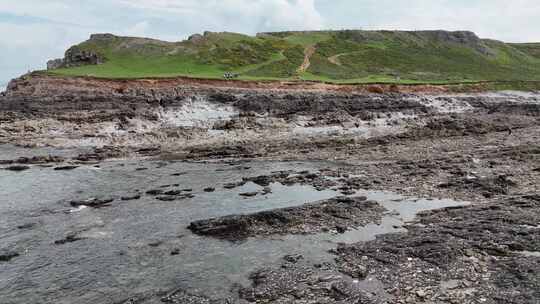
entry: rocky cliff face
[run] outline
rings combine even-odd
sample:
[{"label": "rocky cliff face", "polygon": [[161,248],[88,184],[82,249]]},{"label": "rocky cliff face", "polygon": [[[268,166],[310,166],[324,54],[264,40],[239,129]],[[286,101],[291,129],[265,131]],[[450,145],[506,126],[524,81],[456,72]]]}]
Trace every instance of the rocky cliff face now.
[{"label": "rocky cliff face", "polygon": [[[0,142],[25,145],[49,145],[62,147],[97,146],[110,146],[134,149],[159,147],[163,149],[207,156],[250,152],[250,141],[264,154],[269,145],[292,144],[330,139],[339,140],[378,137],[382,140],[393,140],[390,136],[401,133],[414,126],[420,130],[426,126],[430,135],[434,130],[451,128],[450,135],[471,128],[475,130],[492,130],[492,122],[474,121],[446,117],[448,113],[480,112],[489,114],[489,119],[500,118],[497,113],[504,115],[504,119],[494,123],[498,130],[507,130],[506,123],[511,120],[509,115],[521,115],[515,122],[524,121],[528,123],[540,115],[540,104],[537,98],[514,97],[485,95],[481,96],[452,95],[444,91],[445,87],[337,86],[317,83],[257,82],[234,82],[185,78],[161,79],[114,80],[81,77],[56,77],[39,74],[30,74],[10,82],[5,96],[0,96]],[[429,122],[439,116],[445,117],[435,124]],[[424,133],[417,131],[404,136],[417,136]]]},{"label": "rocky cliff face", "polygon": [[47,62],[47,69],[50,70],[62,68],[77,67],[77,66],[102,64],[105,60],[104,58],[96,53],[89,51],[82,50],[77,47],[72,47],[66,51],[65,55],[63,59],[54,59]]}]

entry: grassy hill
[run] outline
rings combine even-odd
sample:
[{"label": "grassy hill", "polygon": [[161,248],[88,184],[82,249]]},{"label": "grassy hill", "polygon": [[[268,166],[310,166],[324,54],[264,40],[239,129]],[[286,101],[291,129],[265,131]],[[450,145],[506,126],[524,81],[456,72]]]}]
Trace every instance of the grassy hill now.
[{"label": "grassy hill", "polygon": [[[252,80],[312,80],[342,83],[393,82],[398,80],[403,83],[440,83],[491,80],[540,80],[540,44],[508,44],[498,41],[481,39],[471,32],[421,31],[371,31],[346,30],[336,31],[259,33],[256,37],[233,33],[217,33],[207,32],[202,35],[194,35],[182,42],[168,42],[144,38],[120,37],[108,34],[93,34],[90,39],[69,49],[66,53],[66,67],[50,70],[51,73],[66,75],[89,75],[99,77],[122,78],[189,76],[205,78],[222,78],[225,72],[237,73],[239,79]],[[89,54],[99,56],[101,64],[87,65],[76,60]]]}]

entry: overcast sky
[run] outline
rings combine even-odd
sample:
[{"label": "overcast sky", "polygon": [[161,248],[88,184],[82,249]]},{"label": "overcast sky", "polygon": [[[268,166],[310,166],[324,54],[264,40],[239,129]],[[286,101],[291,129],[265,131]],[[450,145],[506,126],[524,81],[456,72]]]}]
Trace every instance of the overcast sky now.
[{"label": "overcast sky", "polygon": [[405,30],[424,29],[474,30],[479,36],[512,42],[540,41],[540,0],[317,0],[0,0],[0,87],[11,79],[29,70],[43,69],[48,59],[62,57],[65,50],[70,46],[87,39],[91,32],[109,32],[120,35],[146,36],[172,41],[182,40],[191,34],[206,31],[230,31],[252,34],[260,31],[335,29],[401,29]]}]

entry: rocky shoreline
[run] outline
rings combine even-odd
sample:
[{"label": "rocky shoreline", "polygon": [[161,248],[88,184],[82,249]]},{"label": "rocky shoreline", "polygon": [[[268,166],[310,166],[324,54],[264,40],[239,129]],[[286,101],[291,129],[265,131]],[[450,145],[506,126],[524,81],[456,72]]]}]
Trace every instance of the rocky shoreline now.
[{"label": "rocky shoreline", "polygon": [[[406,196],[431,199],[449,198],[472,203],[465,206],[426,211],[405,226],[406,232],[380,235],[371,241],[340,245],[331,252],[335,260],[330,264],[285,252],[282,265],[270,265],[251,274],[251,286],[234,286],[231,299],[216,299],[196,290],[157,291],[132,297],[123,303],[454,303],[538,303],[540,299],[540,188],[540,94],[519,92],[454,94],[443,89],[424,88],[416,92],[384,89],[377,93],[375,89],[348,87],[318,87],[310,84],[273,87],[246,83],[236,86],[203,81],[183,83],[175,80],[111,81],[35,76],[11,82],[5,96],[0,97],[0,143],[28,147],[85,148],[70,155],[40,155],[0,159],[1,168],[17,174],[34,170],[38,166],[52,166],[59,171],[76,169],[80,165],[97,165],[108,159],[130,158],[168,161],[229,162],[241,171],[243,160],[321,160],[333,162],[338,167],[313,171],[278,171],[271,174],[247,176],[240,180],[225,180],[220,184],[201,185],[201,192],[212,193],[218,188],[235,189],[252,182],[263,190],[238,193],[244,197],[257,197],[268,193],[270,184],[307,185],[321,191],[336,190],[336,197],[299,206],[192,221],[191,232],[202,237],[236,241],[280,235],[311,234],[344,231],[380,221],[385,209],[376,202],[353,196],[360,190],[392,191]],[[192,198],[191,190],[172,187],[128,194],[120,200],[136,200],[145,194],[165,203]],[[107,199],[71,201],[71,206],[106,207],[112,202]],[[19,253],[8,251],[0,255],[0,263],[10,263],[18,258]],[[58,245],[80,240],[77,235],[67,235]]]}]

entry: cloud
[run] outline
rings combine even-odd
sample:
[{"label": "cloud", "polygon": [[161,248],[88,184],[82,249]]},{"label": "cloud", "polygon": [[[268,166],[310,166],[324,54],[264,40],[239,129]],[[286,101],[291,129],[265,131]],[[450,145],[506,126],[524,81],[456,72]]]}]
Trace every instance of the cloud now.
[{"label": "cloud", "polygon": [[189,28],[198,27],[218,31],[226,30],[230,31],[234,30],[252,34],[261,31],[266,31],[292,29],[319,29],[323,27],[323,18],[315,8],[314,0],[232,0],[210,1],[176,0],[120,0],[121,4],[132,8],[148,10],[149,14],[155,17],[167,18],[172,15]]},{"label": "cloud", "polygon": [[476,32],[481,37],[489,38],[512,42],[540,41],[540,33],[538,29],[540,25],[540,1],[534,0],[517,0],[513,1],[499,0],[409,0],[405,1],[385,0],[344,0],[338,1],[318,0],[316,6],[323,14],[327,21],[328,26],[335,28],[393,29],[419,30],[424,29],[469,30]]}]

